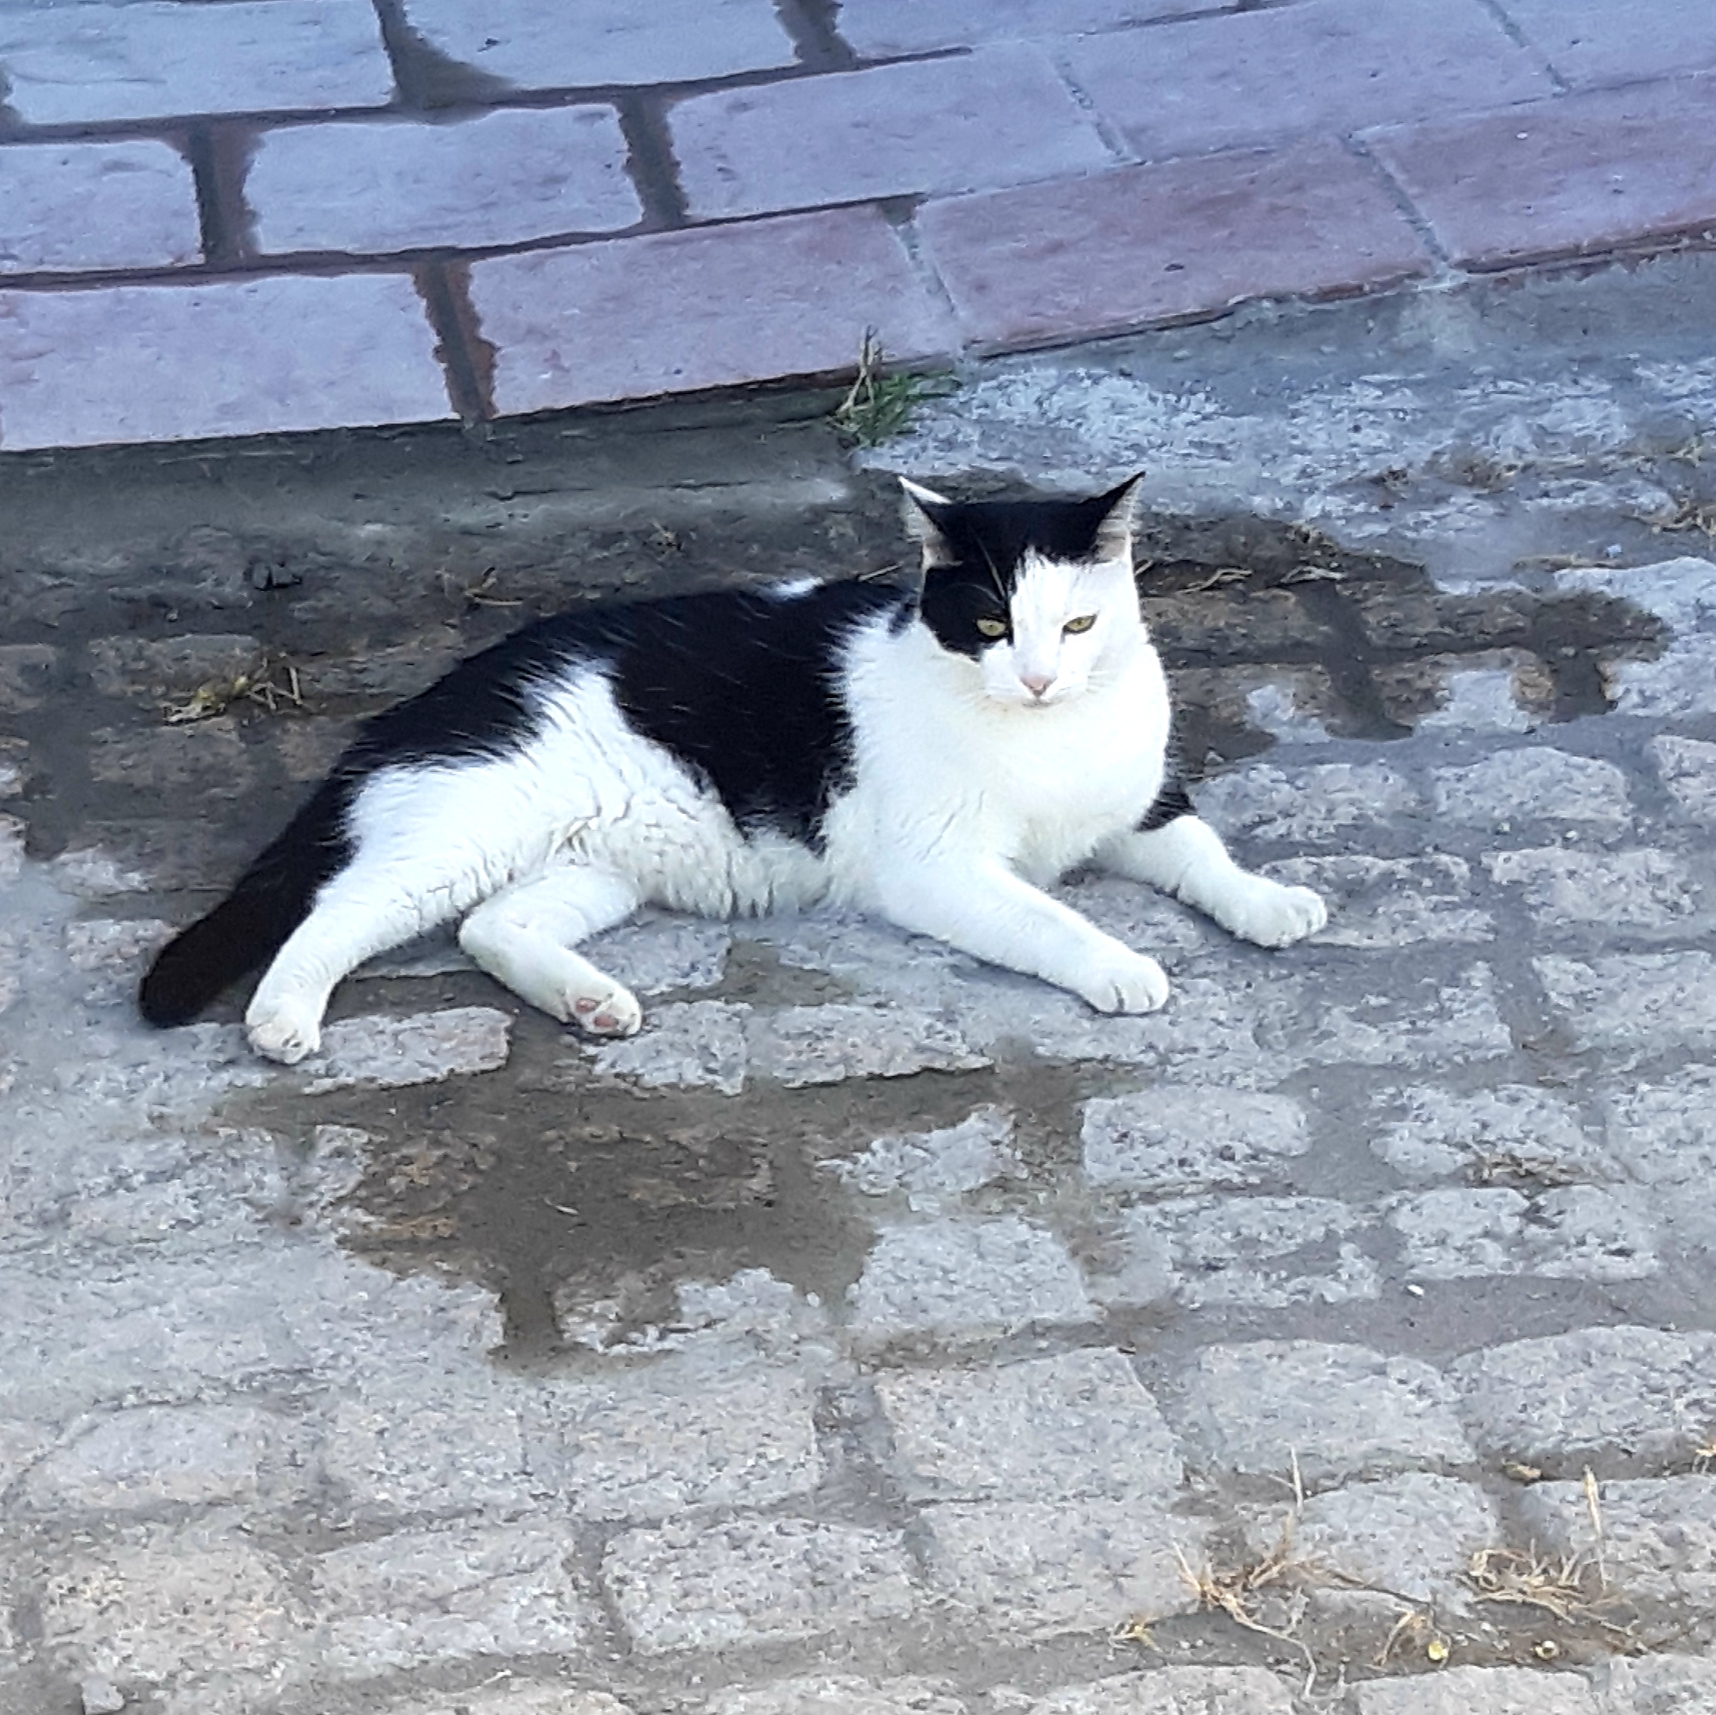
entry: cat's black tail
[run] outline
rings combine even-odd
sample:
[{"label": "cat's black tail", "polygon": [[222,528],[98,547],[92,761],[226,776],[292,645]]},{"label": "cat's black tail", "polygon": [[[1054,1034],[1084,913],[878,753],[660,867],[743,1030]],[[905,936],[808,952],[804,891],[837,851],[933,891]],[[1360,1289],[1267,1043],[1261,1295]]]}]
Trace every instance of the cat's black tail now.
[{"label": "cat's black tail", "polygon": [[344,828],[353,782],[337,774],[323,784],[285,830],[244,872],[226,899],[164,946],[140,984],[138,1000],[143,1019],[159,1028],[189,1024],[229,985],[272,958],[309,912],[317,892],[348,860],[351,848]]}]

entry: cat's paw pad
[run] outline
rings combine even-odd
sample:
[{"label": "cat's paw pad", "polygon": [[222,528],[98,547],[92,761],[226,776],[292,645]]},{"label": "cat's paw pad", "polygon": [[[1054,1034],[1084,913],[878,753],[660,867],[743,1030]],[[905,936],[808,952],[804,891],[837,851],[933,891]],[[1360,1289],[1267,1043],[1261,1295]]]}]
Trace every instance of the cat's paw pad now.
[{"label": "cat's paw pad", "polygon": [[1237,904],[1226,926],[1235,936],[1263,947],[1278,948],[1300,941],[1324,928],[1328,919],[1327,907],[1319,895],[1307,887],[1286,885],[1253,876],[1245,898]]},{"label": "cat's paw pad", "polygon": [[636,998],[622,986],[615,984],[600,994],[582,993],[570,998],[568,1020],[589,1034],[604,1037],[628,1037],[636,1034],[642,1025],[642,1009]]},{"label": "cat's paw pad", "polygon": [[1097,971],[1080,989],[1082,996],[1098,1012],[1109,1014],[1138,1014],[1156,1011],[1166,1003],[1170,986],[1165,973],[1155,960],[1143,954],[1129,953],[1123,958],[1117,957]]},{"label": "cat's paw pad", "polygon": [[246,1016],[246,1032],[251,1047],[258,1055],[281,1064],[293,1065],[320,1049],[320,1012],[289,1002],[277,1002],[262,1008],[253,1006]]}]

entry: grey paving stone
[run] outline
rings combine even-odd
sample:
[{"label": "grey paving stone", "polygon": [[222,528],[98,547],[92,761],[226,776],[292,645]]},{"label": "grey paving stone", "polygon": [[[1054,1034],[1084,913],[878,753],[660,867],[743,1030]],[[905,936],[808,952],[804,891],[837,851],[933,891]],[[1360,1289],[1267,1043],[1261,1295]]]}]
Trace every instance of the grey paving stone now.
[{"label": "grey paving stone", "polygon": [[632,1645],[641,1654],[654,1655],[687,1648],[714,1648],[806,1638],[905,1616],[916,1605],[908,1563],[901,1541],[889,1532],[787,1518],[736,1521],[700,1528],[683,1523],[621,1535],[607,1548],[602,1576]]},{"label": "grey paving stone", "polygon": [[1414,946],[1427,942],[1481,943],[1495,938],[1491,916],[1473,900],[1469,866],[1460,858],[1439,854],[1410,859],[1386,859],[1354,854],[1330,857],[1299,857],[1263,865],[1261,873],[1287,884],[1309,886],[1322,895],[1330,906],[1330,923],[1311,939],[1313,944],[1372,949]]},{"label": "grey paving stone", "polygon": [[973,1050],[954,1029],[937,1017],[917,1009],[831,1004],[752,1012],[747,1022],[748,1062],[753,1075],[774,1079],[790,1088],[842,1082],[850,1078],[903,1076],[924,1070],[965,1070],[989,1065],[988,1057]]},{"label": "grey paving stone", "polygon": [[1165,1506],[1183,1476],[1174,1439],[1153,1400],[1118,1351],[1086,1350],[1055,1357],[976,1371],[946,1369],[878,1376],[876,1390],[894,1439],[895,1461],[907,1493],[915,1498],[1044,1501],[1077,1496],[1143,1496]]},{"label": "grey paving stone", "polygon": [[1611,831],[1626,825],[1631,812],[1625,775],[1614,764],[1544,747],[1527,747],[1503,751],[1468,767],[1437,769],[1432,778],[1436,813],[1451,820],[1505,832],[1519,826],[1544,821]]},{"label": "grey paving stone", "polygon": [[592,1604],[579,1593],[567,1566],[573,1544],[564,1529],[530,1524],[444,1527],[398,1533],[327,1552],[312,1565],[313,1602],[320,1621],[316,1643],[317,1672],[330,1676],[368,1678],[382,1671],[493,1656],[579,1652],[598,1623]]},{"label": "grey paving stone", "polygon": [[490,77],[505,79],[520,89],[569,88],[689,81],[793,64],[793,45],[767,0],[666,0],[641,14],[621,0],[602,0],[570,10],[549,0],[505,0],[486,9],[480,20],[456,0],[409,0],[408,21],[434,49]]},{"label": "grey paving stone", "polygon": [[1696,1715],[1716,1715],[1716,1659],[1686,1655],[1646,1655],[1635,1661],[1619,1658],[1608,1663],[1598,1676],[1609,1697],[1605,1715]]},{"label": "grey paving stone", "polygon": [[[1319,1583],[1329,1578],[1398,1595],[1454,1611],[1465,1605],[1458,1579],[1474,1551],[1499,1541],[1499,1520],[1494,1502],[1479,1488],[1450,1477],[1418,1472],[1370,1483],[1356,1483],[1309,1498],[1293,1517],[1290,1538],[1294,1555],[1313,1563]],[[1280,1511],[1252,1520],[1246,1533],[1256,1553],[1265,1554],[1280,1540]]]},{"label": "grey paving stone", "polygon": [[1701,8],[1662,7],[1645,0],[1619,0],[1619,4],[1606,4],[1601,0],[1504,0],[1503,10],[1568,83],[1576,87],[1618,82],[1657,75],[1675,75],[1694,68],[1716,65],[1716,17]]},{"label": "grey paving stone", "polygon": [[61,651],[52,645],[32,643],[0,645],[0,712],[15,713],[38,709],[53,687],[62,659]]},{"label": "grey paving stone", "polygon": [[1700,1047],[1716,1044],[1716,961],[1702,951],[1603,955],[1584,961],[1551,954],[1532,961],[1561,1025],[1575,1048],[1658,1052],[1677,1047]]},{"label": "grey paving stone", "polygon": [[1638,568],[1584,567],[1556,575],[1557,587],[1612,595],[1640,607],[1664,620],[1673,634],[1665,650],[1653,660],[1616,662],[1608,674],[1607,685],[1617,712],[1655,718],[1707,714],[1716,706],[1711,689],[1711,673],[1716,651],[1716,560],[1684,556]]},{"label": "grey paving stone", "polygon": [[[7,402],[0,444],[5,449],[163,441],[447,419],[453,414],[428,321],[411,279],[403,275],[353,274],[339,276],[200,281],[173,285],[117,285],[63,293],[0,292],[0,394]],[[127,15],[161,9],[206,30],[205,20],[250,11],[271,13],[297,0],[240,0],[213,13],[188,12],[163,0],[112,8]],[[39,15],[66,18],[85,7]]]},{"label": "grey paving stone", "polygon": [[1010,1111],[986,1103],[956,1125],[923,1132],[883,1135],[857,1156],[828,1159],[822,1166],[845,1184],[870,1196],[904,1189],[913,1210],[935,1210],[964,1193],[1005,1177],[1023,1177],[1024,1169],[1011,1145],[1014,1121]]},{"label": "grey paving stone", "polygon": [[26,125],[68,125],[189,115],[381,106],[393,98],[393,77],[373,11],[358,0],[234,0],[212,15],[190,12],[161,0],[11,10],[0,13],[0,62],[6,65],[9,104]]},{"label": "grey paving stone", "polygon": [[1664,734],[1652,740],[1650,748],[1663,781],[1685,816],[1706,826],[1716,825],[1716,743]]},{"label": "grey paving stone", "polygon": [[451,125],[392,120],[295,126],[264,132],[245,180],[256,246],[263,253],[326,251],[375,255],[433,247],[507,245],[575,233],[616,231],[637,223],[643,210],[626,172],[627,149],[614,108],[594,105],[487,112]]},{"label": "grey paving stone", "polygon": [[1642,1279],[1660,1272],[1655,1229],[1638,1194],[1585,1186],[1568,1186],[1527,1196],[1510,1188],[1435,1189],[1401,1200],[1389,1211],[1388,1224],[1400,1237],[1402,1267],[1416,1280],[1525,1276],[1602,1281]]},{"label": "grey paving stone", "polygon": [[134,1529],[116,1541],[80,1549],[45,1584],[41,1604],[42,1641],[78,1670],[98,1673],[120,1681],[176,1679],[222,1671],[270,1675],[300,1652],[306,1633],[307,1614],[275,1558],[244,1538],[209,1526]]},{"label": "grey paving stone", "polygon": [[0,217],[0,274],[88,271],[169,267],[201,260],[201,240],[195,192],[188,161],[163,142],[140,140],[11,145],[5,150],[6,202]]},{"label": "grey paving stone", "polygon": [[639,995],[648,996],[675,990],[713,987],[722,979],[733,938],[731,927],[723,922],[663,915],[646,917],[592,938],[583,948],[592,960]]},{"label": "grey paving stone", "polygon": [[1509,1667],[1494,1668],[1456,1667],[1433,1675],[1394,1680],[1375,1680],[1358,1685],[1354,1691],[1356,1715],[1604,1715],[1584,1680],[1576,1674]]},{"label": "grey paving stone", "polygon": [[1588,1463],[1599,1476],[1687,1458],[1716,1419],[1716,1335],[1671,1333],[1640,1326],[1584,1329],[1561,1335],[1509,1343],[1471,1354],[1449,1366],[1472,1437],[1486,1454],[1573,1476]]},{"label": "grey paving stone", "polygon": [[749,1007],[719,1001],[671,1002],[649,1009],[641,1033],[629,1039],[587,1047],[599,1072],[635,1079],[643,1087],[713,1088],[731,1096],[744,1088],[749,1058],[746,1031]]},{"label": "grey paving stone", "polygon": [[34,771],[29,759],[29,747],[25,740],[10,736],[0,736],[0,798],[16,797],[22,793],[26,782],[32,778]]},{"label": "grey paving stone", "polygon": [[1712,677],[1716,672],[1716,637],[1704,635],[1677,639],[1654,661],[1617,663],[1611,675],[1615,712],[1649,718],[1698,717],[1716,712],[1716,690],[1712,690]]},{"label": "grey paving stone", "polygon": [[1194,1565],[1200,1557],[1204,1525],[1137,1503],[1122,1506],[1102,1497],[1050,1502],[942,1503],[926,1507],[921,1516],[929,1537],[930,1584],[943,1597],[982,1614],[985,1621],[1036,1636],[1077,1631],[1107,1631],[1131,1619],[1151,1620],[1194,1611],[1199,1601],[1183,1573],[1178,1548]]},{"label": "grey paving stone", "polygon": [[1420,815],[1424,804],[1417,786],[1403,774],[1383,764],[1332,763],[1284,767],[1256,763],[1206,782],[1200,790],[1200,813],[1227,834],[1261,840],[1312,843],[1350,840],[1355,830],[1395,818]]},{"label": "grey paving stone", "polygon": [[1450,979],[1412,969],[1395,972],[1385,990],[1368,973],[1360,976],[1350,967],[1299,982],[1299,1006],[1266,1023],[1260,1033],[1266,1046],[1286,1048],[1318,1064],[1357,1064],[1400,1068],[1476,1060],[1510,1053],[1514,1038],[1498,1011],[1493,973],[1488,963],[1474,963]]},{"label": "grey paving stone", "polygon": [[1530,1085],[1503,1084],[1468,1092],[1423,1084],[1380,1090],[1372,1097],[1376,1113],[1399,1115],[1380,1126],[1371,1143],[1372,1149],[1407,1180],[1419,1183],[1463,1172],[1481,1182],[1507,1174],[1552,1183],[1567,1179],[1609,1179],[1619,1176],[1614,1162],[1586,1132],[1578,1107],[1566,1098]]},{"label": "grey paving stone", "polygon": [[1716,215],[1709,174],[1713,154],[1703,128],[1710,98],[1708,82],[1695,76],[1609,91],[1577,93],[1534,104],[1529,114],[1508,111],[1390,128],[1367,135],[1368,150],[1385,166],[1426,221],[1446,254],[1458,265],[1485,269],[1533,258],[1601,250],[1631,240],[1697,229]]},{"label": "grey paving stone", "polygon": [[250,791],[255,774],[237,725],[231,717],[223,716],[186,726],[166,727],[142,734],[123,733],[104,728],[89,735],[89,767],[94,780],[153,793],[183,788],[216,797],[238,797]]},{"label": "grey paving stone", "polygon": [[1454,1390],[1435,1370],[1415,1360],[1386,1356],[1360,1346],[1298,1341],[1207,1347],[1181,1375],[1177,1416],[1182,1433],[1216,1466],[1246,1474],[1285,1474],[1295,1458],[1308,1481],[1321,1482],[1423,1466],[1468,1463],[1475,1457],[1453,1411]]},{"label": "grey paving stone", "polygon": [[1310,1135],[1303,1106],[1290,1097],[1201,1086],[1158,1085],[1129,1095],[1091,1099],[1082,1106],[1083,1171],[1092,1184],[1158,1192],[1255,1185],[1279,1174],[1288,1160],[1303,1155],[1310,1147]]},{"label": "grey paving stone", "polygon": [[1537,849],[1486,854],[1482,861],[1494,882],[1519,887],[1534,918],[1545,926],[1594,925],[1617,928],[1659,929],[1685,927],[1702,914],[1704,890],[1684,861],[1666,852],[1650,849],[1601,854],[1553,849]]},{"label": "grey paving stone", "polygon": [[1254,152],[1175,160],[1077,179],[930,200],[917,214],[924,248],[944,283],[966,337],[982,350],[1020,349],[1114,333],[1227,310],[1244,299],[1323,294],[1342,286],[1380,287],[1428,271],[1429,255],[1371,171],[1335,145],[1312,140],[1265,154]]},{"label": "grey paving stone", "polygon": [[282,1373],[350,1385],[357,1374],[374,1372],[382,1355],[404,1348],[436,1355],[439,1368],[453,1368],[498,1343],[500,1330],[493,1296],[485,1290],[439,1279],[391,1277],[342,1256],[330,1245],[265,1246],[254,1238],[249,1245],[210,1246],[205,1253],[174,1245],[145,1258],[120,1247],[77,1250],[78,1267],[68,1275],[52,1253],[0,1254],[0,1300],[14,1306],[14,1318],[0,1324],[0,1415],[24,1418],[66,1416],[110,1403],[230,1398],[235,1391],[277,1380]]},{"label": "grey paving stone", "polygon": [[525,1420],[532,1391],[512,1378],[462,1374],[435,1379],[380,1375],[362,1393],[330,1402],[321,1425],[321,1463],[324,1476],[337,1487],[342,1516],[365,1520],[478,1512],[488,1520],[520,1516],[555,1488],[549,1475],[533,1473],[526,1449]]},{"label": "grey paving stone", "polygon": [[843,1674],[792,1679],[752,1690],[739,1690],[717,1695],[701,1708],[705,1715],[967,1715],[968,1705],[943,1683],[917,1678],[873,1680]]},{"label": "grey paving stone", "polygon": [[1077,44],[1069,55],[1073,76],[1142,158],[1156,158],[1278,139],[1306,131],[1341,133],[1363,126],[1516,103],[1552,94],[1553,84],[1531,55],[1507,39],[1493,17],[1476,4],[1449,5],[1443,0],[1400,0],[1384,17],[1358,0],[1310,0],[1287,10],[1175,24]]},{"label": "grey paving stone", "polygon": [[1594,1557],[1600,1552],[1608,1582],[1629,1599],[1642,1605],[1707,1611],[1716,1594],[1716,1476],[1688,1475],[1659,1480],[1612,1481],[1600,1483],[1597,1511],[1603,1528],[1598,1539],[1583,1481],[1533,1484],[1520,1496],[1523,1519],[1538,1541],[1554,1553]]},{"label": "grey paving stone", "polygon": [[[1547,717],[1547,711],[1524,696],[1526,684],[1542,672],[1534,658],[1520,652],[1505,666],[1483,667],[1462,663],[1458,657],[1432,657],[1423,664],[1442,675],[1442,701],[1415,722],[1420,731],[1456,733],[1522,733],[1535,730]],[[1514,652],[1498,652],[1504,659]]]},{"label": "grey paving stone", "polygon": [[480,1688],[410,1700],[406,1703],[388,1705],[384,1715],[634,1715],[634,1707],[606,1692],[583,1690],[561,1683]]},{"label": "grey paving stone", "polygon": [[1674,1195],[1661,1197],[1662,1218],[1675,1228],[1685,1223],[1707,1240],[1716,1238],[1716,1210],[1708,1202],[1710,1186],[1716,1185],[1716,1067],[1684,1066],[1668,1082],[1619,1082],[1604,1094],[1608,1138],[1615,1154],[1634,1176],[1653,1187],[1673,1189]]},{"label": "grey paving stone", "polygon": [[1112,165],[1116,159],[1040,47],[1002,42],[953,59],[901,63],[690,97],[670,108],[668,121],[690,211],[698,219],[721,219],[900,195],[952,192],[1082,175]]},{"label": "grey paving stone", "polygon": [[550,1385],[546,1404],[562,1441],[570,1503],[580,1516],[602,1520],[645,1521],[670,1517],[696,1506],[763,1506],[815,1489],[826,1473],[812,1418],[813,1395],[800,1375],[765,1370],[712,1379],[702,1373],[680,1388],[655,1371],[646,1387]]},{"label": "grey paving stone", "polygon": [[117,636],[93,638],[85,647],[92,686],[103,696],[130,699],[153,709],[164,700],[183,698],[212,679],[229,678],[255,665],[263,650],[258,639],[247,634],[211,633],[183,635],[164,639]]},{"label": "grey paving stone", "polygon": [[137,1253],[140,1247],[181,1240],[194,1231],[207,1246],[253,1236],[256,1220],[277,1210],[284,1201],[286,1188],[273,1140],[264,1132],[221,1129],[191,1135],[150,1133],[111,1138],[94,1147],[68,1150],[60,1138],[27,1136],[13,1150],[7,1205],[10,1212],[42,1236],[66,1237],[79,1244],[113,1245]]},{"label": "grey paving stone", "polygon": [[1125,1211],[1117,1239],[1118,1262],[1111,1272],[1094,1279],[1092,1291],[1106,1304],[1145,1304],[1168,1298],[1189,1309],[1226,1306],[1260,1309],[1307,1303],[1339,1303],[1378,1297],[1381,1272],[1354,1237],[1372,1230],[1375,1220],[1365,1211],[1327,1199],[1280,1197],[1201,1197],[1174,1199]]},{"label": "grey paving stone", "polygon": [[865,327],[873,325],[892,359],[906,361],[950,354],[958,344],[951,317],[915,269],[899,237],[874,209],[851,208],[614,240],[476,262],[471,268],[471,294],[484,339],[495,347],[493,397],[504,415],[851,369]]},{"label": "grey paving stone", "polygon": [[128,1512],[221,1502],[248,1505],[283,1503],[302,1493],[306,1482],[300,1470],[307,1439],[297,1424],[258,1408],[238,1406],[143,1406],[74,1426],[66,1440],[31,1471],[21,1491],[26,1504],[42,1512]]},{"label": "grey paving stone", "polygon": [[1258,1667],[1169,1667],[1124,1674],[1056,1690],[1023,1706],[1021,1715],[1292,1715],[1294,1703],[1286,1687],[1272,1674]]},{"label": "grey paving stone", "polygon": [[865,1344],[918,1336],[971,1339],[1007,1333],[1036,1324],[1078,1324],[1094,1320],[1097,1313],[1062,1242],[1048,1232],[1011,1216],[985,1220],[953,1219],[882,1229],[851,1292],[853,1335]]},{"label": "grey paving stone", "polygon": [[1685,555],[1641,566],[1576,568],[1554,574],[1556,588],[1571,591],[1593,591],[1617,597],[1660,617],[1678,634],[1716,628],[1716,559]]},{"label": "grey paving stone", "polygon": [[342,1020],[324,1027],[322,1055],[310,1061],[307,1091],[313,1094],[357,1086],[377,1088],[399,1087],[490,1071],[507,1063],[511,1015],[492,1007],[466,1006],[397,1017],[370,1015]]}]

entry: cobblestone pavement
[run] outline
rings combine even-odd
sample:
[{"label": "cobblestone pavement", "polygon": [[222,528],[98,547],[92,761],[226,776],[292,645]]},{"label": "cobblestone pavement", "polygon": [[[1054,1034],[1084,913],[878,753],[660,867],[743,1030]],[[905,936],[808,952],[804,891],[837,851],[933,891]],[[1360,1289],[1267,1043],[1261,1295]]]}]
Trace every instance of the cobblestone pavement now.
[{"label": "cobblestone pavement", "polygon": [[1135,889],[1074,880],[1068,897],[1169,966],[1175,996],[1160,1016],[1099,1020],[1067,997],[860,921],[648,922],[606,936],[601,957],[652,1003],[639,1038],[584,1047],[433,943],[394,956],[342,990],[323,1056],[289,1072],[247,1056],[232,1005],[184,1032],[145,1033],[128,998],[147,951],[198,910],[370,710],[530,613],[597,593],[899,565],[892,481],[842,454],[814,396],[497,429],[12,460],[0,499],[0,1009],[0,1712],[152,1710],[168,1715],[1685,1715],[1716,1709],[1716,952],[1716,523],[1716,268],[1698,256],[1578,277],[1450,288],[1145,337],[1102,353],[993,363],[870,464],[1108,479],[1148,462],[1147,605],[1181,692],[1201,805],[1252,863],[1325,889],[1336,910],[1314,946],[1266,955]]},{"label": "cobblestone pavement", "polygon": [[849,370],[870,323],[895,357],[933,364],[1209,316],[1245,300],[1337,296],[1709,235],[1716,222],[1716,14],[1707,0],[705,0],[491,0],[479,9],[449,0],[0,0],[0,449],[122,443],[496,416]]}]

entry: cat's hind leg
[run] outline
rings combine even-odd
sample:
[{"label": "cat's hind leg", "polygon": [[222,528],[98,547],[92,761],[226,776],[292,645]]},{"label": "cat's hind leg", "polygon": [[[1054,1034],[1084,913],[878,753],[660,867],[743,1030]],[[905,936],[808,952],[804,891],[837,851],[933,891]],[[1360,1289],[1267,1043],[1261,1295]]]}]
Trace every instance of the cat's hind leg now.
[{"label": "cat's hind leg", "polygon": [[476,888],[466,875],[416,872],[384,860],[360,855],[321,889],[309,914],[281,947],[254,991],[245,1013],[247,1036],[257,1054],[291,1065],[320,1049],[320,1025],[335,985],[367,958],[406,942],[453,915]]},{"label": "cat's hind leg", "polygon": [[1128,832],[1106,841],[1093,855],[1093,861],[1104,870],[1159,888],[1207,915],[1235,936],[1265,947],[1283,947],[1318,932],[1328,920],[1323,900],[1309,888],[1284,885],[1246,871],[1233,860],[1216,832],[1195,815],[1181,815],[1153,830]]},{"label": "cat's hind leg", "polygon": [[573,950],[575,945],[631,916],[642,900],[635,884],[606,870],[570,865],[554,868],[499,891],[474,908],[459,929],[459,944],[479,966],[537,1009],[595,1035],[625,1037],[636,1033],[642,1022],[641,1006],[629,990]]}]

